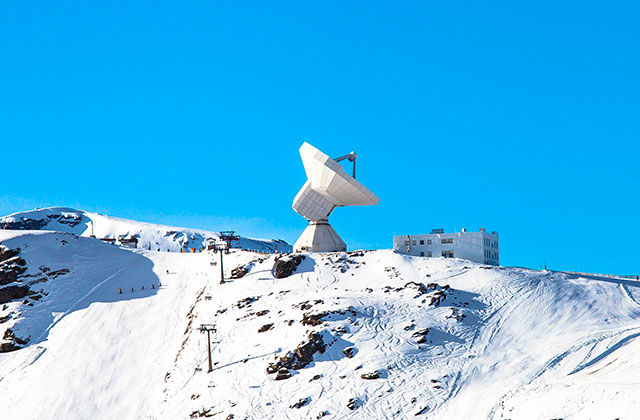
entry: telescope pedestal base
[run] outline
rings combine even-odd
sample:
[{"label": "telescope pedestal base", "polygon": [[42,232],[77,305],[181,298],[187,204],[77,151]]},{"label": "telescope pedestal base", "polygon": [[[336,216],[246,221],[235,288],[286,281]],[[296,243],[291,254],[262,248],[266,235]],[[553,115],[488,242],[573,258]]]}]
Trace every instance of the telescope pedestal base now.
[{"label": "telescope pedestal base", "polygon": [[307,227],[295,243],[293,247],[294,252],[339,252],[346,251],[346,244],[338,235],[334,229],[329,225],[328,220],[311,221]]}]

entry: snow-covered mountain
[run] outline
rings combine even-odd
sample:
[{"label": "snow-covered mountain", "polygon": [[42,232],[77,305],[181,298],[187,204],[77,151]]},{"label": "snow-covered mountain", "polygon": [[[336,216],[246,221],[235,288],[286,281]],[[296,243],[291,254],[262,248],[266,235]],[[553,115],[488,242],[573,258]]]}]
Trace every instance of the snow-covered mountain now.
[{"label": "snow-covered mountain", "polygon": [[[204,248],[208,238],[219,239],[221,233],[210,231],[167,226],[141,222],[107,216],[101,214],[61,207],[52,207],[11,214],[0,218],[0,229],[9,230],[46,230],[71,233],[81,236],[114,239],[118,244],[120,238],[136,238],[138,242],[138,247],[143,248],[166,251],[178,251],[191,248],[200,249]],[[292,247],[284,241],[276,239],[269,240],[248,238],[240,236],[238,241],[232,241],[233,247],[253,250],[263,252],[290,252]]]},{"label": "snow-covered mountain", "polygon": [[[236,250],[223,258],[227,281],[220,283],[219,256],[205,252],[190,254],[119,248],[69,232],[0,230],[0,338],[5,352],[0,354],[0,412],[3,418],[38,419],[272,419],[380,419],[403,418],[456,419],[634,419],[640,406],[640,284],[636,281],[572,277],[566,274],[480,265],[461,260],[402,256],[387,250],[362,252],[276,256]],[[215,324],[217,331],[212,338],[213,371],[208,372],[206,335],[199,331],[200,324]]]}]

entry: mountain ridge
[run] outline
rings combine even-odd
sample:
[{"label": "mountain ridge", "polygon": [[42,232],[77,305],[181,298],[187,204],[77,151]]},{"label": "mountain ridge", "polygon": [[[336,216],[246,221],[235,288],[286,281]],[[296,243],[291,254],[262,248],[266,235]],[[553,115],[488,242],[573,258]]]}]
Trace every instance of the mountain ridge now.
[{"label": "mountain ridge", "polygon": [[[209,418],[365,419],[422,418],[445,419],[633,418],[640,403],[640,340],[640,283],[632,280],[595,278],[520,268],[487,266],[457,259],[413,257],[386,250],[272,255],[237,249],[224,256],[225,278],[221,283],[219,254],[170,252],[114,246],[69,232],[0,230],[1,268],[11,265],[14,274],[0,289],[28,286],[29,293],[0,305],[0,341],[17,347],[0,354],[0,413],[24,419],[176,419]],[[214,324],[217,330],[212,339],[212,372],[208,373],[206,334],[200,333],[201,324]]]}]

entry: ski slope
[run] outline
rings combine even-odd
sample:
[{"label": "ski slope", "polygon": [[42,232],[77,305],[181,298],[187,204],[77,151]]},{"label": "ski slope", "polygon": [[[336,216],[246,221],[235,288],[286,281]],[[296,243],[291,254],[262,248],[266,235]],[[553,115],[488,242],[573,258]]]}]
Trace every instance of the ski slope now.
[{"label": "ski slope", "polygon": [[[186,254],[121,248],[71,234],[40,231],[0,231],[0,242],[5,248],[18,249],[29,265],[22,282],[38,279],[43,267],[70,272],[32,286],[44,295],[30,307],[21,300],[9,302],[0,313],[0,319],[13,311],[11,319],[0,324],[0,335],[6,327],[30,341],[20,350],[0,354],[0,412],[12,419],[187,419],[191,418],[282,419],[381,419],[404,418],[455,419],[567,419],[636,418],[640,400],[640,283],[628,280],[592,279],[527,269],[482,266],[464,260],[402,256],[388,250],[307,255],[291,276],[275,278],[275,256],[236,250],[223,258],[227,281],[220,285],[219,256],[206,253]],[[278,380],[265,369],[307,340],[314,331],[324,340],[324,352],[314,352],[308,365],[289,370],[290,378]],[[206,336],[197,329],[203,323],[214,323],[218,330],[213,339],[213,371],[208,373]],[[243,278],[228,279],[236,266],[249,270]],[[364,379],[360,375],[374,373],[377,379]],[[349,358],[344,349],[353,349]]]},{"label": "ski slope", "polygon": [[[182,249],[189,249],[194,248],[198,250],[206,247],[207,239],[211,238],[216,240],[220,239],[220,233],[211,231],[167,226],[129,220],[85,211],[62,207],[52,207],[11,214],[0,218],[0,229],[13,230],[46,230],[70,233],[88,237],[92,235],[98,238],[108,238],[117,240],[121,237],[126,238],[138,237],[138,247],[156,250],[178,252]],[[231,242],[233,247],[263,252],[288,252],[292,250],[291,246],[282,240],[253,239],[240,236],[239,240]]]}]

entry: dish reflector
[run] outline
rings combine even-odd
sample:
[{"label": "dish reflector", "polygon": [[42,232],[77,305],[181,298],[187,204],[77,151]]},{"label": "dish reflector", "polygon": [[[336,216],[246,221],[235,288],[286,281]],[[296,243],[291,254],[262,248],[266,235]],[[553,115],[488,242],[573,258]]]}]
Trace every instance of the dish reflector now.
[{"label": "dish reflector", "polygon": [[294,199],[293,209],[309,221],[327,218],[335,207],[345,206],[374,205],[379,202],[379,198],[346,172],[341,165],[313,146],[305,142],[300,149],[300,153],[308,180]]}]

